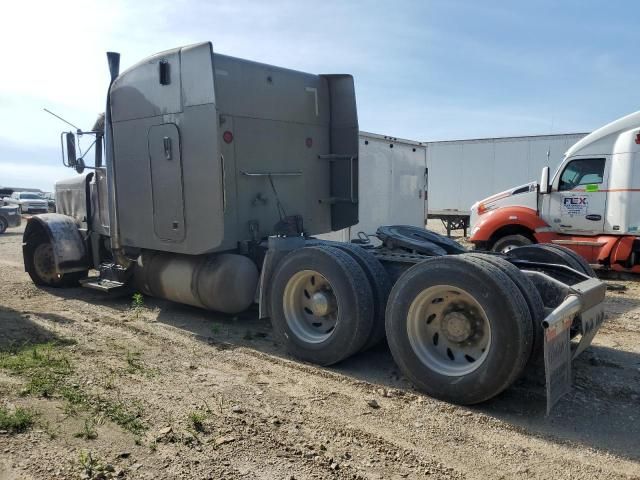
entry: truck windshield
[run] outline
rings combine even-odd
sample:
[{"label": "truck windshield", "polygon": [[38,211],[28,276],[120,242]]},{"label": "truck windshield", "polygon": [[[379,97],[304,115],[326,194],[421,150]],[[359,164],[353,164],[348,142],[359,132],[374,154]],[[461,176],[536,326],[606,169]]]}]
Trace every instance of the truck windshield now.
[{"label": "truck windshield", "polygon": [[21,193],[20,195],[20,199],[42,199],[42,197],[36,194],[30,193]]}]

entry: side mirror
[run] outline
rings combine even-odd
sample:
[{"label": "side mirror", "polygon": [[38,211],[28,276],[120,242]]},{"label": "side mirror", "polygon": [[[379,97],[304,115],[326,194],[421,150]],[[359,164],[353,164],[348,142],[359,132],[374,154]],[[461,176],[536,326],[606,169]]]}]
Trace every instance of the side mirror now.
[{"label": "side mirror", "polygon": [[76,163],[75,168],[76,172],[79,174],[83,173],[83,172],[85,168],[85,164],[83,158],[79,158]]},{"label": "side mirror", "polygon": [[67,162],[69,167],[75,168],[77,163],[76,155],[75,142],[75,137],[73,133],[69,132],[64,134],[65,136],[67,155]]},{"label": "side mirror", "polygon": [[539,187],[539,192],[542,194],[548,194],[550,190],[549,181],[549,171],[550,171],[548,166],[544,166],[542,170],[540,182]]}]

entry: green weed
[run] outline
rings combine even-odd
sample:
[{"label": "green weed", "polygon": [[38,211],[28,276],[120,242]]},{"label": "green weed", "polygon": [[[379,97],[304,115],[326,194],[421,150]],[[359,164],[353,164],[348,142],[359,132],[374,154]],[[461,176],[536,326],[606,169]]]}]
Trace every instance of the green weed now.
[{"label": "green weed", "polygon": [[204,424],[207,417],[206,414],[194,411],[194,412],[189,413],[188,418],[190,424],[196,432],[200,432],[201,433],[205,431]]},{"label": "green weed", "polygon": [[97,438],[98,436],[97,430],[95,428],[95,419],[85,419],[83,428],[81,431],[74,434],[74,437],[78,438],[82,438],[88,440],[92,440]]},{"label": "green weed", "polygon": [[28,346],[10,351],[0,352],[0,368],[8,370],[13,373],[26,377],[28,381],[21,393],[50,398],[61,385],[65,378],[73,372],[70,362],[64,352],[60,351],[57,344],[49,342],[44,344]]},{"label": "green weed", "polygon": [[16,408],[12,411],[5,407],[0,407],[0,430],[4,430],[13,433],[20,433],[25,431],[32,427],[35,422],[36,413],[32,410],[19,407]]}]

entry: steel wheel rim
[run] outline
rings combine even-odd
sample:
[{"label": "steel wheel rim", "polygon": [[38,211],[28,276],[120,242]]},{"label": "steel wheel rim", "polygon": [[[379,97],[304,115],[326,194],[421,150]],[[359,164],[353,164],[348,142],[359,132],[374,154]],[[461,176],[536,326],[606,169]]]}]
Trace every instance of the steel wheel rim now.
[{"label": "steel wheel rim", "polygon": [[52,245],[49,243],[42,243],[36,247],[33,256],[34,269],[39,278],[48,283],[52,283],[59,279],[60,275],[56,271]]},{"label": "steel wheel rim", "polygon": [[512,244],[508,244],[500,250],[500,253],[505,254],[516,248],[520,246],[521,245]]},{"label": "steel wheel rim", "polygon": [[336,296],[330,283],[323,275],[313,270],[302,270],[293,275],[286,284],[283,297],[283,305],[284,315],[288,326],[294,335],[308,343],[320,343],[326,340],[334,333],[338,320],[338,309]]},{"label": "steel wheel rim", "polygon": [[484,309],[469,293],[457,287],[445,285],[439,285],[425,289],[417,295],[410,306],[407,318],[407,330],[409,341],[414,352],[420,361],[431,370],[446,376],[460,376],[469,374],[481,366],[486,359],[491,345],[491,327]]}]

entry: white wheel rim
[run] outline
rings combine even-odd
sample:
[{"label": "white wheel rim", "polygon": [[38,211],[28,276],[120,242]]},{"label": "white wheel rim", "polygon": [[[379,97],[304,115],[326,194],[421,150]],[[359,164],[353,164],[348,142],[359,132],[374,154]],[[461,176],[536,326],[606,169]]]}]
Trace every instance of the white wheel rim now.
[{"label": "white wheel rim", "polygon": [[426,288],[415,298],[410,306],[407,317],[407,330],[409,341],[414,352],[420,361],[431,370],[446,376],[462,376],[471,373],[481,366],[486,359],[491,345],[491,327],[484,309],[468,292],[457,287],[444,285],[440,285]]},{"label": "white wheel rim", "polygon": [[320,343],[326,340],[334,333],[338,320],[338,303],[332,287],[328,280],[321,274],[313,270],[301,270],[291,277],[285,286],[283,298],[283,308],[286,321],[289,328],[295,336],[308,343]]}]

